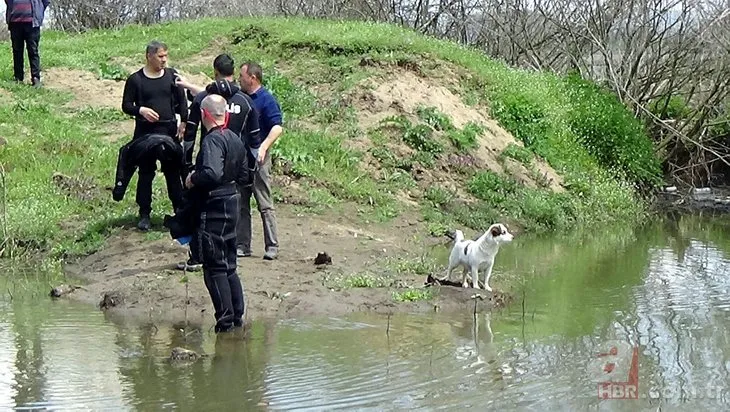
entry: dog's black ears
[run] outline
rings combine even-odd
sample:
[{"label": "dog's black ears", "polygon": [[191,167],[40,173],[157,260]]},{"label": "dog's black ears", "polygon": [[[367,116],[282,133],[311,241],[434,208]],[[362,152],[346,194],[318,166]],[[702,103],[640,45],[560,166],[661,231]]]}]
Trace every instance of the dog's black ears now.
[{"label": "dog's black ears", "polygon": [[494,226],[491,230],[491,234],[493,237],[497,237],[501,235],[502,233],[502,231],[500,227],[498,226]]}]

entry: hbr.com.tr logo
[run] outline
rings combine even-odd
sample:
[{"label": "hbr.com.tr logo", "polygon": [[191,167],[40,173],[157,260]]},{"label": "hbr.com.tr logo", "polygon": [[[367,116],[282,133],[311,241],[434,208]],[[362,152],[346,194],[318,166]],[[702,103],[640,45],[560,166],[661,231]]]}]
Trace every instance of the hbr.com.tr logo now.
[{"label": "hbr.com.tr logo", "polygon": [[604,350],[597,354],[596,358],[591,362],[591,369],[597,382],[598,396],[601,399],[639,399],[638,370],[638,346],[633,346],[625,342],[619,341],[609,341],[603,344]]}]

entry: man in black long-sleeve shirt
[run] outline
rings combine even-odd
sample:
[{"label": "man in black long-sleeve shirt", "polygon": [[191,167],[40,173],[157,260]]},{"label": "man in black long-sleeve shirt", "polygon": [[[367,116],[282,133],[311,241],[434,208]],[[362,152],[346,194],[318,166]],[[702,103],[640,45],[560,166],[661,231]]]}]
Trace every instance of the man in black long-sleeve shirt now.
[{"label": "man in black long-sleeve shirt", "polygon": [[[134,140],[153,133],[166,134],[180,141],[183,136],[188,114],[185,90],[175,85],[176,71],[167,67],[167,47],[163,42],[153,41],[146,46],[146,65],[128,77],[125,83],[122,101],[122,111],[135,118]],[[140,220],[137,227],[144,231],[149,230],[152,198],[152,185],[157,167],[155,154],[151,153],[139,166],[136,199],[139,208]],[[163,169],[169,196],[174,208],[178,207],[182,198],[182,178],[179,174]],[[176,114],[180,115],[181,120],[179,126]]]},{"label": "man in black long-sleeve shirt", "polygon": [[201,103],[201,114],[203,126],[209,131],[203,137],[193,170],[186,180],[185,185],[189,190],[188,197],[199,206],[199,212],[196,217],[197,229],[191,240],[191,248],[197,249],[197,255],[202,258],[204,280],[215,310],[216,332],[223,332],[242,325],[245,304],[242,285],[237,272],[236,239],[236,228],[239,218],[240,196],[237,186],[242,183],[251,182],[253,177],[249,172],[244,144],[238,135],[225,127],[227,120],[226,100],[222,96],[213,94],[206,97]]}]

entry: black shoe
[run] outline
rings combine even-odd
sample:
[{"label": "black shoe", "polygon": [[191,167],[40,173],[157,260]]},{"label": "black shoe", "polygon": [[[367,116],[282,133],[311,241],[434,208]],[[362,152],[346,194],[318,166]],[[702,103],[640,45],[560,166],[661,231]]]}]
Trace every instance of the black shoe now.
[{"label": "black shoe", "polygon": [[42,87],[41,79],[39,78],[32,78],[31,81],[32,86],[36,88],[38,88]]},{"label": "black shoe", "polygon": [[149,231],[151,227],[151,221],[149,216],[142,216],[137,226],[139,230],[144,231]]}]

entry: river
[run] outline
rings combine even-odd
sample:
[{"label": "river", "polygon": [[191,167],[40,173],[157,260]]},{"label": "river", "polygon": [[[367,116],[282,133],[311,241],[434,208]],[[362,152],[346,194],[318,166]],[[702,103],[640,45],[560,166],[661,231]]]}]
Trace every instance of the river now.
[{"label": "river", "polygon": [[[510,307],[488,314],[448,314],[385,316],[362,314],[338,318],[302,319],[253,324],[248,337],[223,336],[178,325],[160,327],[113,317],[93,308],[67,300],[54,301],[44,296],[48,286],[41,276],[31,277],[18,289],[16,279],[2,278],[0,304],[0,409],[102,410],[174,409],[191,410],[455,410],[470,409],[561,410],[648,410],[727,409],[730,365],[730,277],[730,220],[694,217],[649,224],[626,237],[606,233],[579,241],[554,238],[518,240],[499,254],[493,285],[506,273],[523,280]],[[177,345],[208,355],[192,364],[171,364],[166,358]]]}]

